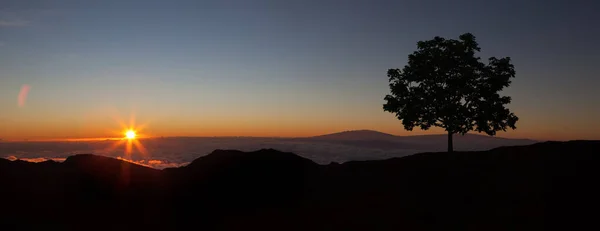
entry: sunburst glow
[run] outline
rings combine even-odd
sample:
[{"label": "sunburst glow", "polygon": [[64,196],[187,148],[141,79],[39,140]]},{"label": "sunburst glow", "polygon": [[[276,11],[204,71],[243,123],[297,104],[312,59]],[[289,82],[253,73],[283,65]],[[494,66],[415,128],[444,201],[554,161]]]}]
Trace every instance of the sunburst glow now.
[{"label": "sunburst glow", "polygon": [[136,132],[132,130],[129,130],[125,132],[125,134],[126,138],[131,139],[135,139],[136,137]]},{"label": "sunburst glow", "polygon": [[145,124],[136,124],[135,117],[133,113],[130,116],[130,120],[128,124],[116,113],[111,117],[119,124],[121,129],[117,130],[111,130],[116,134],[121,133],[123,138],[116,141],[105,149],[105,152],[111,152],[115,149],[120,147],[124,147],[124,157],[128,158],[132,155],[137,154],[143,155],[147,155],[147,151],[142,143],[143,139],[147,137],[147,134],[143,133],[144,127],[145,129]]}]

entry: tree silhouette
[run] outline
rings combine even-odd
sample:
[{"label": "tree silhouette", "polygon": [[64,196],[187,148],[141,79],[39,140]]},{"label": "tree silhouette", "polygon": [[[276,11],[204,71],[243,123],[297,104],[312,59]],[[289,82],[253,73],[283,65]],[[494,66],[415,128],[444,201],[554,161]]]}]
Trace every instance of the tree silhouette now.
[{"label": "tree silhouette", "polygon": [[501,96],[499,92],[510,85],[511,78],[515,77],[514,67],[510,62],[509,57],[499,59],[492,57],[488,59],[488,64],[484,64],[475,54],[481,50],[473,34],[467,33],[459,36],[458,40],[439,37],[426,41],[418,41],[417,50],[408,56],[408,64],[402,69],[389,69],[387,73],[389,78],[391,94],[385,96],[386,102],[383,106],[384,111],[395,113],[396,117],[401,120],[405,129],[411,131],[415,126],[427,131],[432,126],[443,127],[448,134],[448,153],[453,151],[452,137],[454,133],[463,135],[470,131],[484,132],[492,137],[498,130],[506,131],[507,127],[515,129],[518,118],[504,106],[512,101],[510,96]]}]

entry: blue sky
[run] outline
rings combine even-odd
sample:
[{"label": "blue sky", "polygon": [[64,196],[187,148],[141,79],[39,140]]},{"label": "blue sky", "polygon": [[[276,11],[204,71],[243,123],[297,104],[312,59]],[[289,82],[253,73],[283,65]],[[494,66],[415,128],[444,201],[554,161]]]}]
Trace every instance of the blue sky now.
[{"label": "blue sky", "polygon": [[[600,94],[597,90],[600,58],[595,47],[600,35],[597,25],[599,4],[588,1],[355,1],[312,1],[126,1],[2,1],[0,9],[0,137],[83,137],[108,135],[98,129],[111,126],[109,111],[116,111],[124,118],[134,111],[138,121],[147,121],[156,135],[198,135],[223,134],[300,136],[353,129],[374,129],[401,135],[420,134],[403,131],[401,123],[382,110],[383,98],[388,92],[386,70],[405,65],[407,55],[415,49],[417,41],[439,36],[454,38],[467,31],[475,34],[482,48],[481,56],[512,57],[518,75],[506,93],[514,98],[510,107],[520,118],[517,130],[501,135],[506,136],[559,139],[600,138],[599,106]],[[15,101],[22,84],[31,85],[26,107],[18,107]]]}]

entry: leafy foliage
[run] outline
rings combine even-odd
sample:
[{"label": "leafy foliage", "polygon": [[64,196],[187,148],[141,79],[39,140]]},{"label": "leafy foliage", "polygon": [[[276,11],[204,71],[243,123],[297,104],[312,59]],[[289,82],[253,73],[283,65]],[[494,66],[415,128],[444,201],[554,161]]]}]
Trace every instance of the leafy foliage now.
[{"label": "leafy foliage", "polygon": [[410,131],[415,127],[426,130],[433,126],[442,127],[450,134],[465,134],[470,131],[484,132],[489,135],[495,135],[497,131],[504,131],[508,128],[516,129],[517,117],[504,106],[512,101],[510,96],[502,96],[498,93],[511,84],[511,78],[515,77],[514,67],[510,62],[509,57],[499,59],[494,57],[488,58],[488,63],[484,64],[475,54],[481,50],[473,34],[467,33],[459,36],[458,40],[439,37],[426,41],[419,41],[417,45],[418,49],[408,56],[408,64],[402,69],[389,69],[387,73],[389,80],[391,93],[385,97],[386,102],[383,106],[384,111],[395,113],[396,117],[401,120],[405,129]]}]

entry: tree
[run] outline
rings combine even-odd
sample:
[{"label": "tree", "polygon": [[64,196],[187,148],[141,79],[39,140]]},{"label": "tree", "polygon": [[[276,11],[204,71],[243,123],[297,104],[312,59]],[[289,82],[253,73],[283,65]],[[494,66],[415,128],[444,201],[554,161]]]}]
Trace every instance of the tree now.
[{"label": "tree", "polygon": [[510,96],[502,96],[498,93],[511,84],[511,78],[515,77],[514,67],[510,62],[509,57],[499,59],[494,57],[488,58],[488,63],[484,64],[475,54],[481,50],[473,34],[467,33],[459,36],[459,40],[435,37],[431,40],[418,42],[416,51],[408,56],[408,64],[402,69],[389,69],[387,73],[391,93],[383,98],[386,102],[383,106],[384,111],[392,113],[401,121],[406,130],[411,131],[415,127],[426,130],[433,126],[444,128],[448,135],[448,152],[453,152],[452,134],[459,134],[463,135],[470,131],[484,132],[492,137],[500,130],[504,131],[508,128],[516,129],[517,117],[504,106],[512,101]]}]

